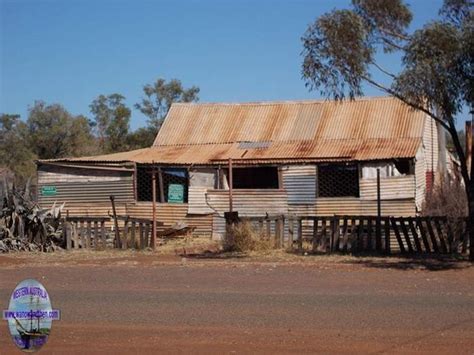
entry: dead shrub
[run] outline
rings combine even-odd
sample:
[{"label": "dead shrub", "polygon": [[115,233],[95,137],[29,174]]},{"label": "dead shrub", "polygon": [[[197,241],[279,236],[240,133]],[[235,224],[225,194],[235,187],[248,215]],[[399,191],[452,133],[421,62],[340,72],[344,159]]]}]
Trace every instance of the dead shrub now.
[{"label": "dead shrub", "polygon": [[427,193],[422,210],[422,215],[427,216],[446,216],[451,229],[455,235],[459,235],[464,232],[464,227],[461,218],[466,217],[468,213],[467,206],[467,199],[465,189],[460,180],[458,179],[453,180],[445,179],[434,186],[433,190]]},{"label": "dead shrub", "polygon": [[227,228],[225,236],[223,240],[223,248],[225,251],[238,252],[261,251],[268,250],[272,248],[271,242],[256,231],[250,222],[246,221],[244,221],[228,226]]}]

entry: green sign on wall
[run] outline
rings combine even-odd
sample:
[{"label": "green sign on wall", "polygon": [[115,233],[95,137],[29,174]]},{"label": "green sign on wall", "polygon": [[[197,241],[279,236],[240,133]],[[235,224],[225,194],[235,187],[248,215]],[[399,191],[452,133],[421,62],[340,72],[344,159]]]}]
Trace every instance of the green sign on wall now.
[{"label": "green sign on wall", "polygon": [[42,186],[41,189],[41,194],[44,196],[53,196],[57,194],[57,191],[56,186]]},{"label": "green sign on wall", "polygon": [[168,202],[171,203],[184,203],[184,185],[180,184],[170,184],[168,188]]}]

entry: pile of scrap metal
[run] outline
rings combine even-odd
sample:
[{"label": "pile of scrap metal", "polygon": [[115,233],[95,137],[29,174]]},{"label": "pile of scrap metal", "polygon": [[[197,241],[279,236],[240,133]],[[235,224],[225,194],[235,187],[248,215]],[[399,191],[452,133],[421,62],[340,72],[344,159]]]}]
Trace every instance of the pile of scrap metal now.
[{"label": "pile of scrap metal", "polygon": [[60,226],[61,211],[65,205],[56,207],[55,203],[51,209],[41,209],[31,198],[30,193],[29,182],[23,190],[16,189],[14,186],[9,186],[5,180],[3,185],[2,207],[0,214],[0,252],[4,253],[12,251],[38,251],[49,252],[59,250],[64,243]]}]

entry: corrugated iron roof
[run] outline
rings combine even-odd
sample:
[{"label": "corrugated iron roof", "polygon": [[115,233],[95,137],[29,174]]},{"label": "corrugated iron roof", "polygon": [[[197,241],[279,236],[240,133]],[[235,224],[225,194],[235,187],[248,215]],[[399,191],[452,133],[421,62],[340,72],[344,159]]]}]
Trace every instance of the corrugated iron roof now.
[{"label": "corrugated iron roof", "polygon": [[264,103],[224,104],[179,103],[173,104],[163,125],[153,146],[222,143],[245,142],[277,142],[328,139],[344,139],[407,138],[421,137],[424,121],[422,112],[413,110],[397,99],[385,97],[342,102],[328,101],[272,102]]},{"label": "corrugated iron roof", "polygon": [[422,112],[413,110],[396,99],[390,98],[372,98],[341,102],[317,101],[229,104],[207,104],[185,103],[173,104],[163,125],[152,147],[133,151],[90,157],[59,159],[59,161],[110,162],[123,162],[175,164],[219,164],[231,157],[243,164],[282,162],[308,162],[346,160],[378,160],[394,158],[413,158],[421,143],[425,116]]}]

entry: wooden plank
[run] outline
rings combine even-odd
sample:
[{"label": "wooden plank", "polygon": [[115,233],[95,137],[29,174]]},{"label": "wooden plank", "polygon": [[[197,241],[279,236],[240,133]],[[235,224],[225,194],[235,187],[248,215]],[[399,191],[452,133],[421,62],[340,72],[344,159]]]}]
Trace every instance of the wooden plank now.
[{"label": "wooden plank", "polygon": [[302,219],[300,218],[298,218],[298,250],[301,254],[303,251],[303,241],[302,224]]},{"label": "wooden plank", "polygon": [[371,251],[375,249],[374,246],[374,237],[372,224],[373,220],[371,217],[367,217],[367,243],[366,250]]},{"label": "wooden plank", "polygon": [[79,227],[78,222],[76,222],[73,224],[74,248],[77,249],[79,248],[79,237],[80,239],[79,232]]},{"label": "wooden plank", "polygon": [[400,222],[400,226],[404,236],[405,242],[406,242],[409,253],[413,253],[414,252],[413,248],[408,231],[408,230],[405,223],[405,219],[403,218],[398,218]]},{"label": "wooden plank", "polygon": [[385,217],[384,219],[383,217],[384,225],[384,237],[385,235],[384,241],[385,239],[385,244],[384,249],[386,254],[389,255],[391,254],[391,250],[390,231],[390,221],[389,217]]},{"label": "wooden plank", "polygon": [[266,239],[271,240],[271,222],[270,220],[266,220]]},{"label": "wooden plank", "polygon": [[278,219],[278,229],[279,233],[278,240],[278,248],[282,248],[284,244],[284,219],[283,217]]},{"label": "wooden plank", "polygon": [[453,249],[454,235],[451,226],[451,222],[447,217],[443,217],[442,220],[445,225],[447,233],[448,252],[451,253],[455,252],[454,251]]},{"label": "wooden plank", "polygon": [[320,247],[321,250],[325,250],[326,248],[327,229],[327,219],[324,217],[321,218],[322,223],[321,234],[318,243]]},{"label": "wooden plank", "polygon": [[447,253],[448,251],[444,235],[441,227],[440,222],[438,217],[433,217],[433,219],[436,229],[438,235],[438,239],[440,243],[440,249],[442,253]]},{"label": "wooden plank", "polygon": [[356,240],[357,236],[357,231],[356,220],[353,216],[351,219],[351,232],[350,237],[347,242],[347,250],[353,252],[355,251],[353,249],[356,244],[354,241]]},{"label": "wooden plank", "polygon": [[406,252],[405,247],[401,238],[399,229],[397,223],[397,219],[391,216],[390,221],[395,234],[397,241],[399,245],[400,251],[401,253],[405,253]]},{"label": "wooden plank", "polygon": [[344,216],[343,219],[343,223],[342,238],[340,238],[339,243],[339,250],[342,251],[346,251],[348,250],[347,246],[348,238],[348,220],[347,216]]},{"label": "wooden plank", "polygon": [[131,247],[135,249],[137,248],[136,241],[136,236],[135,238],[136,230],[136,223],[137,222],[133,221],[131,223]]},{"label": "wooden plank", "polygon": [[140,249],[144,249],[145,247],[144,229],[144,225],[143,223],[139,223],[139,231]]},{"label": "wooden plank", "polygon": [[145,225],[144,234],[144,240],[145,248],[150,247],[150,231],[151,227],[150,223],[146,223]]},{"label": "wooden plank", "polygon": [[100,245],[102,244],[100,240],[99,232],[98,223],[97,221],[94,221],[94,240],[95,248],[96,250],[101,249],[106,247],[104,246]]},{"label": "wooden plank", "polygon": [[318,218],[316,218],[313,220],[313,224],[312,243],[312,250],[313,252],[317,252],[318,248],[318,241],[319,241],[317,236],[318,234],[318,222],[319,224]]},{"label": "wooden plank", "polygon": [[63,222],[63,235],[66,241],[65,246],[66,244],[66,250],[70,250],[72,246],[72,241],[71,239],[72,235],[72,231],[71,224],[68,222]]},{"label": "wooden plank", "polygon": [[[90,248],[91,246],[91,221],[87,221],[86,241],[86,248]],[[95,243],[97,243],[95,239],[94,242]]]},{"label": "wooden plank", "polygon": [[432,226],[432,222],[430,218],[428,217],[424,218],[425,221],[427,226],[428,232],[430,236],[431,243],[433,250],[435,253],[439,253],[439,250],[438,245],[434,231]]},{"label": "wooden plank", "polygon": [[111,220],[110,219],[109,217],[97,216],[96,217],[92,216],[75,216],[73,217],[66,217],[66,221],[71,222],[92,222],[98,220],[98,221],[102,221],[106,222]]},{"label": "wooden plank", "polygon": [[288,249],[292,250],[293,248],[294,229],[294,221],[293,217],[290,217],[288,220]]},{"label": "wooden plank", "polygon": [[416,223],[420,232],[421,238],[426,252],[431,253],[432,250],[431,249],[429,242],[427,238],[426,231],[423,225],[422,220],[420,217],[416,217]]},{"label": "wooden plank", "polygon": [[415,227],[414,222],[412,217],[408,217],[407,219],[409,227],[413,237],[415,246],[416,246],[416,251],[419,253],[423,253],[423,252],[419,238]]},{"label": "wooden plank", "polygon": [[107,236],[106,232],[105,223],[106,222],[102,221],[101,220],[100,224],[101,231],[102,243],[105,250],[107,247]]},{"label": "wooden plank", "polygon": [[381,227],[382,222],[381,217],[377,216],[375,222],[376,227],[375,236],[375,248],[377,252],[381,252],[382,250],[382,225]]},{"label": "wooden plank", "polygon": [[128,245],[128,241],[129,227],[129,222],[127,219],[124,224],[123,234],[122,239],[122,249],[127,249]]},{"label": "wooden plank", "polygon": [[338,251],[339,249],[340,229],[340,218],[336,216],[335,216],[333,220],[332,238],[331,249],[333,251]]},{"label": "wooden plank", "polygon": [[86,229],[84,224],[85,223],[81,221],[80,224],[80,232],[81,246],[83,249],[88,247],[86,243]]}]

